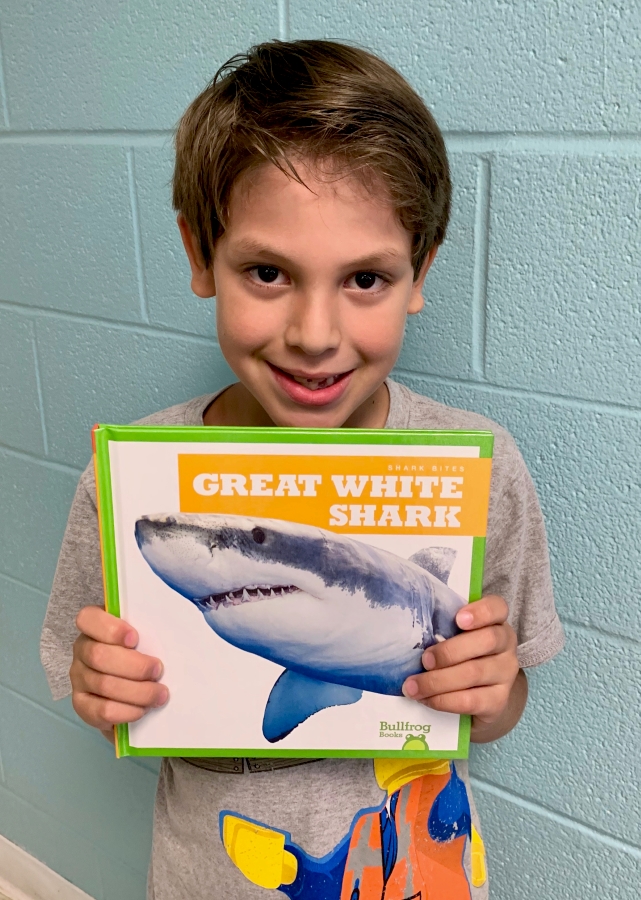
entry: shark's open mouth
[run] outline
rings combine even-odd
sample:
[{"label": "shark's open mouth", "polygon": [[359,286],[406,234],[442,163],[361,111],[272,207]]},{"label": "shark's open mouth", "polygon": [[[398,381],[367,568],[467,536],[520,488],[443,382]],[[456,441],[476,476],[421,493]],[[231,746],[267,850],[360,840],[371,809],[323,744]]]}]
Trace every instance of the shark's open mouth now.
[{"label": "shark's open mouth", "polygon": [[296,585],[256,585],[252,584],[231,592],[214,594],[196,601],[203,610],[210,609],[217,609],[221,607],[229,607],[276,597],[279,597],[301,591]]}]

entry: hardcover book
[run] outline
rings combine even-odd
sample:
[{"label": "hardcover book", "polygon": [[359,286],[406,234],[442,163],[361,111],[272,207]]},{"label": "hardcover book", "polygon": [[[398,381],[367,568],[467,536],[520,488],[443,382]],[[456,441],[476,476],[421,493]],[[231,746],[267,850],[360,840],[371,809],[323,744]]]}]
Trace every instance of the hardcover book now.
[{"label": "hardcover book", "polygon": [[455,636],[457,610],[481,596],[493,439],[491,432],[96,425],[93,434],[107,612],[125,618],[140,634],[139,650],[162,659],[170,700],[137,722],[116,727],[117,755],[263,757],[395,757],[458,758],[468,756],[470,717],[434,711],[401,695],[403,680],[422,671],[421,656],[426,647]]}]

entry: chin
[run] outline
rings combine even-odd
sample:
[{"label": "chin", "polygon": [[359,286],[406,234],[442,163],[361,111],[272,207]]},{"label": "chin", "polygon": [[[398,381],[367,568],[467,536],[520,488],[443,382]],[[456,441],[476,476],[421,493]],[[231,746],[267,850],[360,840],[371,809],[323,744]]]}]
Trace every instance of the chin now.
[{"label": "chin", "polygon": [[267,410],[270,416],[277,426],[282,427],[313,428],[341,428],[354,411],[350,409],[323,410],[318,408],[314,410],[300,409],[287,409],[279,406],[279,409]]}]

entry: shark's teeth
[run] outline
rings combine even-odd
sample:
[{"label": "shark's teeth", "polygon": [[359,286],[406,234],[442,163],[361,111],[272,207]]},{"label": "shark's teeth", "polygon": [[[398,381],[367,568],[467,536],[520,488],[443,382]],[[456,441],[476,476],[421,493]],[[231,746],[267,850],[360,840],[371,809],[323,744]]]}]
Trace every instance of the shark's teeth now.
[{"label": "shark's teeth", "polygon": [[217,609],[222,606],[226,608],[249,602],[254,602],[275,597],[280,597],[297,592],[301,589],[294,585],[256,585],[252,584],[230,592],[212,595],[195,602],[203,609]]}]

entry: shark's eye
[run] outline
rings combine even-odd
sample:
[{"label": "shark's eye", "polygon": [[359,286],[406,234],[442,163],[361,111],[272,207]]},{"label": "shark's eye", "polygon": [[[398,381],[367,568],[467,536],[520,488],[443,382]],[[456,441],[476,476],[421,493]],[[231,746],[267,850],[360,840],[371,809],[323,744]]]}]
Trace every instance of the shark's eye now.
[{"label": "shark's eye", "polygon": [[265,540],[266,536],[264,531],[259,527],[255,527],[252,531],[252,536],[255,543],[262,544]]}]

